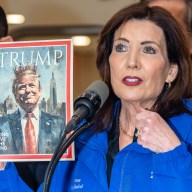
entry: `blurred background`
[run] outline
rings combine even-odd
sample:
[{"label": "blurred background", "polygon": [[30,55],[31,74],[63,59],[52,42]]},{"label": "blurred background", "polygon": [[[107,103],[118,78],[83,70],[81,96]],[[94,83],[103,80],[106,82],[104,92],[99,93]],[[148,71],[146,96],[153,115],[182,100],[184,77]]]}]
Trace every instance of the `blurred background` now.
[{"label": "blurred background", "polygon": [[[73,36],[84,36],[88,37],[88,41],[86,45],[74,45],[74,54],[73,56],[74,60],[73,91],[74,99],[86,89],[91,83],[100,78],[95,65],[96,47],[98,35],[102,27],[110,18],[115,12],[124,7],[137,1],[138,0],[0,0],[0,6],[2,6],[6,13],[9,24],[9,34],[13,37],[15,41],[47,40],[75,38]],[[17,16],[14,19],[13,16]]]}]

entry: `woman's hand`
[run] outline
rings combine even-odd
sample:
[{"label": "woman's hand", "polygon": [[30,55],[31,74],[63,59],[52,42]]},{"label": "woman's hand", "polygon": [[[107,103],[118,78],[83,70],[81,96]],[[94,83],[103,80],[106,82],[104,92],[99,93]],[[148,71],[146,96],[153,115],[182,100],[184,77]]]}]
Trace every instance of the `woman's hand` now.
[{"label": "woman's hand", "polygon": [[144,147],[147,148],[156,153],[166,152],[171,150],[180,145],[181,143],[179,139],[173,131],[165,121],[158,113],[149,111],[142,108],[140,108],[139,111],[136,116],[136,127],[138,130],[137,136],[138,136],[137,142]]}]

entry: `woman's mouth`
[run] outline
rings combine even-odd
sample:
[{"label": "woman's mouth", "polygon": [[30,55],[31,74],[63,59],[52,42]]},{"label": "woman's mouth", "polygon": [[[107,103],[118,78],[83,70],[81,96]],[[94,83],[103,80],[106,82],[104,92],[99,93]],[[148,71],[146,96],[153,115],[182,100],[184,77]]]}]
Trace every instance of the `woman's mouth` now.
[{"label": "woman's mouth", "polygon": [[131,86],[136,86],[141,84],[142,83],[142,79],[138,77],[134,76],[125,76],[127,77],[123,78],[122,82],[126,85]]}]

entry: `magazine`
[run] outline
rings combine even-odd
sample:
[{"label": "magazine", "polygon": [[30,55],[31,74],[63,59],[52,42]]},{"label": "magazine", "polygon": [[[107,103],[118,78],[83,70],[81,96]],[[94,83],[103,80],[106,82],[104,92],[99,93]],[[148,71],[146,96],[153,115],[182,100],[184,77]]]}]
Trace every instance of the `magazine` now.
[{"label": "magazine", "polygon": [[[59,142],[66,124],[71,118],[73,102],[73,50],[72,41],[69,39],[64,39],[60,40],[27,41],[0,43],[0,126],[0,161],[49,161],[52,157],[53,153]],[[74,160],[74,148],[72,144],[63,155],[61,160]]]}]

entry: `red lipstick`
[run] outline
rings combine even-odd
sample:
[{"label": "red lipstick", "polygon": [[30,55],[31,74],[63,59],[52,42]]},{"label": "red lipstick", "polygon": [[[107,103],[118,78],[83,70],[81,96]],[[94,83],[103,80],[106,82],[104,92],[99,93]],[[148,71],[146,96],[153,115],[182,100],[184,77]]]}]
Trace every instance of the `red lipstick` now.
[{"label": "red lipstick", "polygon": [[122,81],[125,85],[132,86],[136,86],[141,84],[143,80],[140,78],[136,76],[128,76],[124,77]]}]

